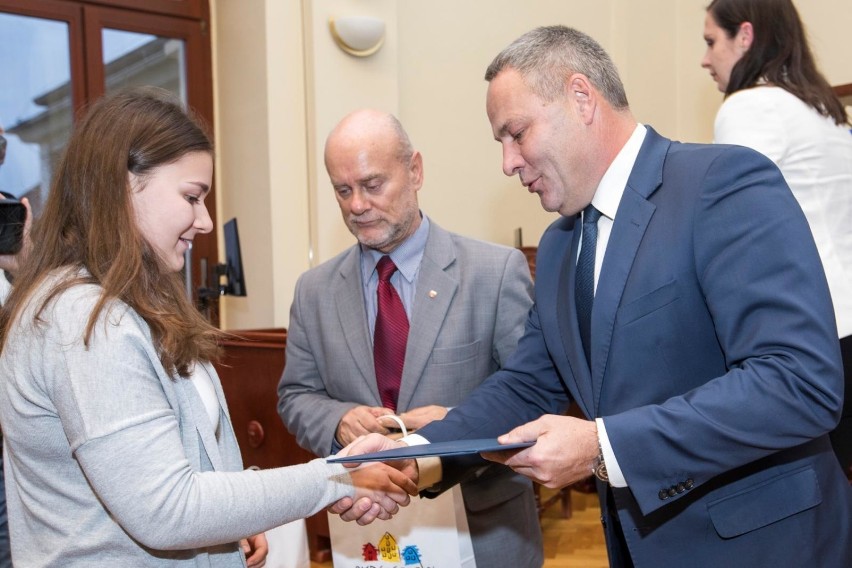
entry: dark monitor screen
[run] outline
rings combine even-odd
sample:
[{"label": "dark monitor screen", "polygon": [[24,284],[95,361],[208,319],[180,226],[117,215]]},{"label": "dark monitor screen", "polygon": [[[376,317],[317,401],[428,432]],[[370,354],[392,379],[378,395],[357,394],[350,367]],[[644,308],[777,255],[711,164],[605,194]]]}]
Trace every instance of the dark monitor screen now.
[{"label": "dark monitor screen", "polygon": [[242,262],[241,257],[241,251],[236,218],[234,218],[224,224],[224,233],[226,258],[227,294],[237,296],[246,296],[246,289]]}]

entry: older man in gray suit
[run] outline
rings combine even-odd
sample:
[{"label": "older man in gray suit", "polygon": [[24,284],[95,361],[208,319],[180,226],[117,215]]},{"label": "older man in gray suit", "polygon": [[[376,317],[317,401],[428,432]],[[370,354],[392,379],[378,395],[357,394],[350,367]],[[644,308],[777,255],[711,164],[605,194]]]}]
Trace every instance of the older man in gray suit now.
[{"label": "older man in gray suit", "polygon": [[[279,414],[300,445],[321,456],[335,452],[358,436],[369,432],[389,433],[384,415],[397,413],[410,430],[440,418],[501,365],[515,348],[531,303],[532,284],[526,262],[520,251],[463,237],[443,230],[420,212],[416,195],[423,182],[423,161],[395,116],[363,109],[346,116],[326,140],[325,163],[345,222],[360,243],[300,277],[291,311],[284,373],[279,385]],[[489,466],[462,485],[477,566],[541,567],[544,556],[531,482],[502,466]]]}]

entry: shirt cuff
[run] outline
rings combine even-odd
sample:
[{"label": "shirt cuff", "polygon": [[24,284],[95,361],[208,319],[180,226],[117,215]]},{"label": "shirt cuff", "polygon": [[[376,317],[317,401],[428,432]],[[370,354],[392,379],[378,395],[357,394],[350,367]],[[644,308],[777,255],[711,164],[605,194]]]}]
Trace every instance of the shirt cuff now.
[{"label": "shirt cuff", "polygon": [[608,438],[604,422],[602,418],[595,418],[599,441],[610,485],[617,488],[623,488],[628,486],[627,482],[621,470]]},{"label": "shirt cuff", "polygon": [[[425,457],[416,459],[419,474],[418,485],[418,490],[423,491],[439,483],[442,478],[442,466],[440,458],[436,457]],[[430,442],[422,436],[415,434],[410,434],[399,440],[410,446],[429,444]]]}]

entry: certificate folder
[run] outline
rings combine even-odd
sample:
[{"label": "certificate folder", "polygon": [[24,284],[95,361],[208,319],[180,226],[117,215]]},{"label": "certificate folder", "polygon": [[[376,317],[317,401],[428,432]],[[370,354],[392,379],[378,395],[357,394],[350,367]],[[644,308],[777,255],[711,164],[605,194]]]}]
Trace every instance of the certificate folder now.
[{"label": "certificate folder", "polygon": [[496,438],[476,439],[442,442],[396,448],[382,451],[352,456],[331,457],[326,460],[330,463],[356,463],[378,461],[392,461],[396,460],[435,456],[439,457],[464,455],[526,448],[532,446],[536,442],[524,442],[509,444],[499,444]]}]

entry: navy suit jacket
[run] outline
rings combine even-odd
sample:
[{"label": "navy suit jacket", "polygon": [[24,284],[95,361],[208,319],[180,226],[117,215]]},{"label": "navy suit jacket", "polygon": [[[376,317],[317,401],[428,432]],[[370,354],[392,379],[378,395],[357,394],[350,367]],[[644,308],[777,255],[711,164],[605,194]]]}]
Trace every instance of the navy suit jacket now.
[{"label": "navy suit jacket", "polygon": [[[637,566],[851,566],[852,558],[852,492],[832,452],[827,435],[839,418],[843,394],[841,362],[830,295],[808,224],[777,168],[764,156],[742,147],[681,144],[665,139],[649,128],[618,209],[600,273],[592,315],[591,366],[587,365],[579,334],[574,299],[574,278],[580,217],[560,218],[543,234],[538,251],[535,302],[518,348],[502,370],[491,377],[445,419],[419,431],[430,441],[496,436],[547,413],[558,414],[574,399],[588,418],[603,417],[607,434],[629,487],[608,492],[599,484],[605,527],[609,508],[617,510],[629,551]],[[453,462],[445,462],[446,478],[453,479]],[[608,547],[619,546],[609,533]]]}]

